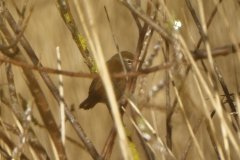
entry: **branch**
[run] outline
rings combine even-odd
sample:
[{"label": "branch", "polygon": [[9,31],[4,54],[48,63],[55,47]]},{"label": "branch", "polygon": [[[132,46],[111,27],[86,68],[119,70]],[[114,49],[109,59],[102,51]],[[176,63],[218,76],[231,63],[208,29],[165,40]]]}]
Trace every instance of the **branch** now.
[{"label": "branch", "polygon": [[91,73],[96,73],[97,71],[96,65],[95,65],[93,60],[89,52],[86,44],[86,40],[80,33],[74,20],[70,9],[69,4],[67,0],[57,0],[56,3],[58,9],[65,23],[70,31],[72,35],[73,39],[77,45],[81,53],[84,58],[86,63],[89,68]]},{"label": "branch", "polygon": [[[64,101],[65,111],[66,117],[67,117],[69,121],[72,125],[79,137],[83,142],[86,147],[93,158],[97,158],[99,156],[95,148],[88,137],[87,137],[79,123],[78,123],[76,119],[71,112],[67,104]],[[32,48],[24,36],[23,35],[20,39],[20,42],[26,52],[34,65],[37,66],[42,66],[42,65],[36,55]],[[52,81],[46,72],[42,72],[41,70],[40,74],[42,77],[45,83],[57,101],[59,103],[61,99],[59,93],[57,89],[54,85]],[[15,32],[16,23],[11,15],[7,9],[6,9],[5,13],[5,17],[13,31]]]}]

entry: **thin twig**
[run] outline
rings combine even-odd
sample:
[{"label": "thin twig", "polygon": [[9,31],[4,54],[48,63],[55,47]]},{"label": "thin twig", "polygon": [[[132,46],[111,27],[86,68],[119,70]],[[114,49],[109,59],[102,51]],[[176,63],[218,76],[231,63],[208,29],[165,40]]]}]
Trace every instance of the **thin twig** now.
[{"label": "thin twig", "polygon": [[70,9],[68,1],[62,0],[56,0],[56,4],[59,11],[64,21],[68,28],[71,32],[73,39],[77,45],[81,53],[84,58],[86,63],[89,68],[91,73],[96,73],[97,71],[97,67],[96,67],[92,58],[89,52],[87,47],[86,40],[80,33],[74,20]]},{"label": "thin twig", "polygon": [[[208,29],[214,17],[217,12],[218,8],[218,5],[216,5],[209,18],[207,22],[207,27]],[[200,38],[197,44],[196,50],[197,49],[200,47],[202,40],[202,38]],[[223,0],[219,0],[219,5],[222,1]]]},{"label": "thin twig", "polygon": [[[227,99],[227,101],[231,109],[231,112],[236,113],[237,111],[234,104],[232,100],[226,84],[220,71],[216,63],[214,63],[214,68],[217,75],[219,81],[221,85],[225,95]],[[234,117],[238,127],[238,129],[240,129],[240,125],[239,118],[237,114],[233,114]]]},{"label": "thin twig", "polygon": [[[186,159],[190,148],[192,143],[192,139],[193,141],[192,137],[189,137],[185,150],[183,155],[181,159],[181,160],[185,160]],[[199,119],[197,123],[194,127],[193,130],[193,131],[195,135],[200,125],[204,119],[205,118],[200,118],[202,119]]]},{"label": "thin twig", "polygon": [[[32,56],[32,60],[37,62],[36,65],[32,65],[13,60],[9,58],[1,57],[0,55],[0,60],[11,63],[15,65],[30,69],[38,70],[39,71],[43,71],[47,73],[60,74],[67,76],[76,77],[94,78],[98,78],[99,76],[96,74],[92,74],[80,72],[73,72],[61,70],[60,72],[60,70],[44,67],[42,65],[38,65],[38,61],[37,57],[30,55]],[[128,76],[132,77],[157,71],[171,67],[176,62],[167,62],[169,63],[164,63],[158,66],[157,66],[150,68],[142,69],[138,72],[134,72],[126,73],[127,74],[121,73],[113,74],[112,76],[115,78],[125,77]],[[213,57],[229,55],[227,54],[231,53],[235,53],[236,51],[234,45],[228,45],[226,46],[214,48],[211,51]],[[191,51],[193,58],[196,60],[207,58],[207,52],[204,50],[194,50],[196,51]],[[21,40],[21,44],[25,42]],[[28,51],[32,51],[34,50],[30,50]],[[12,55],[7,54],[10,56]]]},{"label": "thin twig", "polygon": [[[165,71],[166,79],[166,108],[166,137],[167,145],[170,150],[172,150],[172,129],[171,120],[171,116],[168,115],[170,115],[171,107],[170,100],[171,102],[170,95],[170,82],[169,71],[167,70]],[[169,62],[169,44],[166,42],[165,41],[166,49],[166,50],[165,54],[166,60],[164,61]]]},{"label": "thin twig", "polygon": [[[76,119],[71,112],[67,104],[64,101],[65,111],[66,117],[67,117],[69,121],[72,125],[79,137],[83,142],[86,147],[93,158],[97,158],[99,155],[88,137],[87,137],[79,123],[78,123]],[[42,65],[36,55],[32,48],[24,36],[23,35],[20,39],[20,42],[23,47],[31,60],[35,66],[41,66],[42,68]],[[40,72],[40,74],[42,77],[45,83],[57,101],[59,103],[61,99],[59,93],[57,89],[54,85],[52,81],[46,72]],[[7,9],[6,10],[5,12],[6,18],[11,28],[15,31],[15,29],[16,23],[11,15]]]},{"label": "thin twig", "polygon": [[[65,132],[66,134],[65,127],[65,122],[64,105],[64,94],[63,83],[63,79],[62,74],[59,74],[58,77],[59,89],[60,99],[61,97],[60,106],[60,115],[61,131],[61,139],[64,146],[65,146],[65,142],[66,140],[65,135],[66,137]],[[61,70],[62,66],[61,65],[61,60],[60,49],[58,45],[56,48],[57,65],[58,70]]]},{"label": "thin twig", "polygon": [[197,16],[197,15],[191,4],[192,3],[188,0],[185,0],[189,10],[195,22],[201,36],[201,39],[205,41],[206,39],[206,37],[203,31],[201,24],[198,19]]},{"label": "thin twig", "polygon": [[[11,140],[0,130],[0,138],[5,144],[6,145],[12,150],[16,147],[15,146]],[[23,152],[20,157],[21,160],[29,160],[29,159]]]},{"label": "thin twig", "polygon": [[[46,98],[33,73],[30,69],[25,69],[27,68],[22,67],[24,75],[28,81],[28,82],[30,89],[31,92],[35,99],[36,104],[42,118],[48,130],[56,148],[58,152],[59,159],[65,160],[66,159],[67,159],[64,147],[63,148],[60,138],[61,140],[61,134],[58,129],[57,125],[49,108]],[[6,27],[1,27],[1,29],[5,36],[9,44],[10,43],[14,40],[13,39],[9,31]],[[13,57],[14,60],[24,62],[22,63],[26,63],[27,62],[24,56],[19,52],[18,54]],[[4,53],[4,51],[1,52]]]},{"label": "thin twig", "polygon": [[101,156],[102,159],[106,159],[106,157],[110,157],[112,149],[113,149],[114,141],[117,134],[116,129],[116,128],[117,127],[113,126],[110,132],[106,142],[102,151]]},{"label": "thin twig", "polygon": [[121,1],[128,9],[136,14],[140,18],[149,25],[157,32],[161,35],[163,39],[169,41],[167,42],[171,43],[173,42],[172,38],[168,35],[164,29],[163,29],[155,22],[145,14],[142,10],[143,9],[138,8],[138,9],[134,7],[134,6],[130,4],[125,1]]}]

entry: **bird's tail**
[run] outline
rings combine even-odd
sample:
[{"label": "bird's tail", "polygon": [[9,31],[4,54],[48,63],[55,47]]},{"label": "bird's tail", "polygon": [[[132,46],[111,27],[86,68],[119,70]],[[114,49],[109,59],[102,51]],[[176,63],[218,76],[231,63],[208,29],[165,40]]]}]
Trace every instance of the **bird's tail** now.
[{"label": "bird's tail", "polygon": [[79,106],[79,108],[81,108],[85,110],[87,110],[93,108],[97,103],[97,101],[92,99],[91,97],[91,99],[89,98],[85,99]]}]

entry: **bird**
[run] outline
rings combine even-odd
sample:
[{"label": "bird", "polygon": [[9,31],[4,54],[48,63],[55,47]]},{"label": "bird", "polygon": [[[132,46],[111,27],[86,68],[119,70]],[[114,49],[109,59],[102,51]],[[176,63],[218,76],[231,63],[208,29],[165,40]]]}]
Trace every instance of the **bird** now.
[{"label": "bird", "polygon": [[[86,110],[93,108],[97,103],[105,103],[109,110],[108,98],[106,93],[102,82],[100,78],[98,79],[94,79],[91,83],[90,87],[89,88],[88,96],[79,106],[79,108]],[[119,73],[124,72],[124,71],[119,54],[118,53],[114,55],[106,62],[106,63],[109,73]],[[126,77],[121,77],[123,78],[112,78],[113,87],[116,98],[118,100],[122,97],[124,89],[125,89],[127,81]],[[134,59],[134,55],[131,52],[125,51],[120,52],[120,53],[122,57],[123,63],[125,67],[127,72],[131,71],[133,59]]]}]

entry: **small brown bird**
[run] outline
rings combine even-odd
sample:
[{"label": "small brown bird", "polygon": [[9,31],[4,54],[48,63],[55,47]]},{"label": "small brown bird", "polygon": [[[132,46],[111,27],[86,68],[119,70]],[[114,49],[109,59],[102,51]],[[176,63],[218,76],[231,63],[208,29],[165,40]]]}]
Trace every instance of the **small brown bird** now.
[{"label": "small brown bird", "polygon": [[[101,79],[94,79],[91,84],[89,90],[88,97],[81,103],[79,107],[85,109],[85,110],[88,109],[92,108],[98,103],[105,103],[108,107],[108,99],[103,85]],[[109,73],[120,73],[124,71],[123,68],[120,58],[118,54],[115,54],[115,55],[111,57],[111,59],[106,62],[108,67]],[[114,91],[117,99],[118,100],[120,99],[126,86],[126,79],[125,77],[123,78],[118,78],[112,79]],[[120,53],[122,56],[123,62],[127,71],[131,71],[132,61],[133,63],[134,56],[133,54],[127,51],[123,51]]]}]

